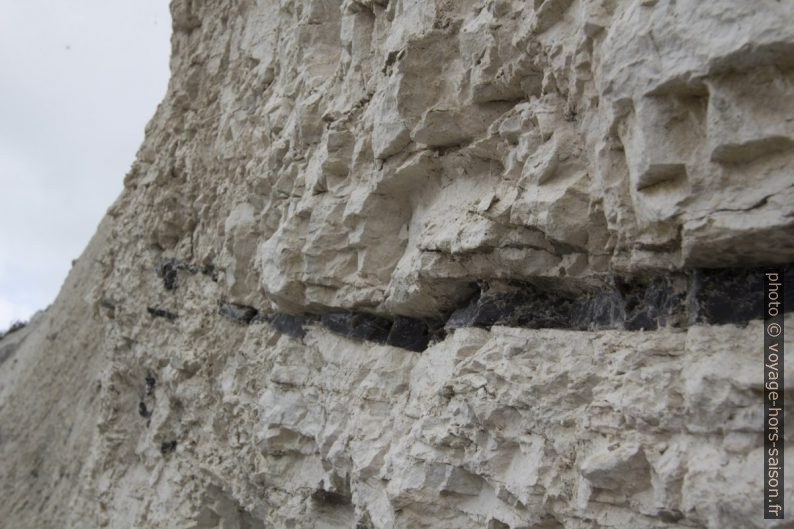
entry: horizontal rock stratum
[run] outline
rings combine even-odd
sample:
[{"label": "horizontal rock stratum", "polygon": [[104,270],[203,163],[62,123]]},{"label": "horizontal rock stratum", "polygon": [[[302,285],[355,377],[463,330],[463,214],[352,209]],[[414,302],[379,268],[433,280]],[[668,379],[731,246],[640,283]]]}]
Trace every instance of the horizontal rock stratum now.
[{"label": "horizontal rock stratum", "polygon": [[[776,265],[794,285],[794,11],[788,0],[173,0],[172,78],[123,188],[50,309],[0,341],[0,526],[5,528],[590,529],[793,527],[789,522],[763,523],[762,271]],[[787,472],[787,503],[794,506],[794,471]]]}]

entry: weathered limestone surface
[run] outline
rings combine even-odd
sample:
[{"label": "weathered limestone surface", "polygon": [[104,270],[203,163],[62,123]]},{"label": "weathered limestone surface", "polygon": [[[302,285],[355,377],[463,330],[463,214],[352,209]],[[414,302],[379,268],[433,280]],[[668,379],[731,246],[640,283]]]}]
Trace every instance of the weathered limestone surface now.
[{"label": "weathered limestone surface", "polygon": [[762,326],[755,296],[761,267],[794,263],[794,10],[788,0],[173,0],[172,79],[120,195],[51,307],[24,329],[0,341],[0,526],[12,528],[447,528],[451,529],[730,528],[792,527],[762,521]]}]

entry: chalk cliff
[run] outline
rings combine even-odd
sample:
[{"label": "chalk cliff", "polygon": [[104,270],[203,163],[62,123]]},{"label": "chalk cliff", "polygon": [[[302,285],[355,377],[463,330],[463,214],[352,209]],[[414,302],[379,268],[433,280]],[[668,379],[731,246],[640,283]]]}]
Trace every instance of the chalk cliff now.
[{"label": "chalk cliff", "polygon": [[792,527],[762,520],[762,274],[764,266],[780,266],[793,285],[794,239],[794,10],[786,0],[173,0],[172,79],[119,196],[52,305],[25,328],[0,340],[0,526],[11,528],[447,528],[452,529],[731,528]]}]

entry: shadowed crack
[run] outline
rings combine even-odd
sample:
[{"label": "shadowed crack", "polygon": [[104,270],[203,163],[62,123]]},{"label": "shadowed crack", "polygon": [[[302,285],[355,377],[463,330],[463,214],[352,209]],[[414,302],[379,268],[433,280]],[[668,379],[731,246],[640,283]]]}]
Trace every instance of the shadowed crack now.
[{"label": "shadowed crack", "polygon": [[[497,287],[481,282],[477,293],[451,312],[445,322],[411,317],[402,315],[392,316],[345,310],[295,315],[280,313],[263,314],[253,307],[232,303],[220,302],[219,313],[229,319],[243,325],[265,321],[281,333],[299,339],[305,337],[305,325],[316,324],[347,338],[394,346],[417,352],[424,351],[434,339],[442,337],[446,329],[452,330],[467,327],[489,328],[495,325],[536,329],[547,328],[586,331],[610,329],[632,331],[682,328],[697,324],[743,324],[751,320],[762,318],[762,293],[764,268],[723,268],[659,273],[635,277],[613,277],[609,284],[599,289],[579,294],[556,290],[548,284],[542,287],[526,282],[510,282]],[[781,267],[785,284],[794,285],[794,266]],[[793,306],[789,301],[783,311],[790,312]]]}]

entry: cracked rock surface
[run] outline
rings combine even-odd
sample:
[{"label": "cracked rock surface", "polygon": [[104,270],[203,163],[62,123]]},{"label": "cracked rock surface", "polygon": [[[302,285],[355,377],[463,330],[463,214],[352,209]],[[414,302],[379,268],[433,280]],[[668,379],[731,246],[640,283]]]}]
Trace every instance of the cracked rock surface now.
[{"label": "cracked rock surface", "polygon": [[[762,270],[773,265],[794,285],[794,13],[787,1],[759,0],[173,0],[172,78],[125,184],[52,306],[22,330],[0,339],[0,526],[19,528],[599,529],[792,527],[762,520]],[[787,503],[794,506],[794,468],[786,473]]]}]

